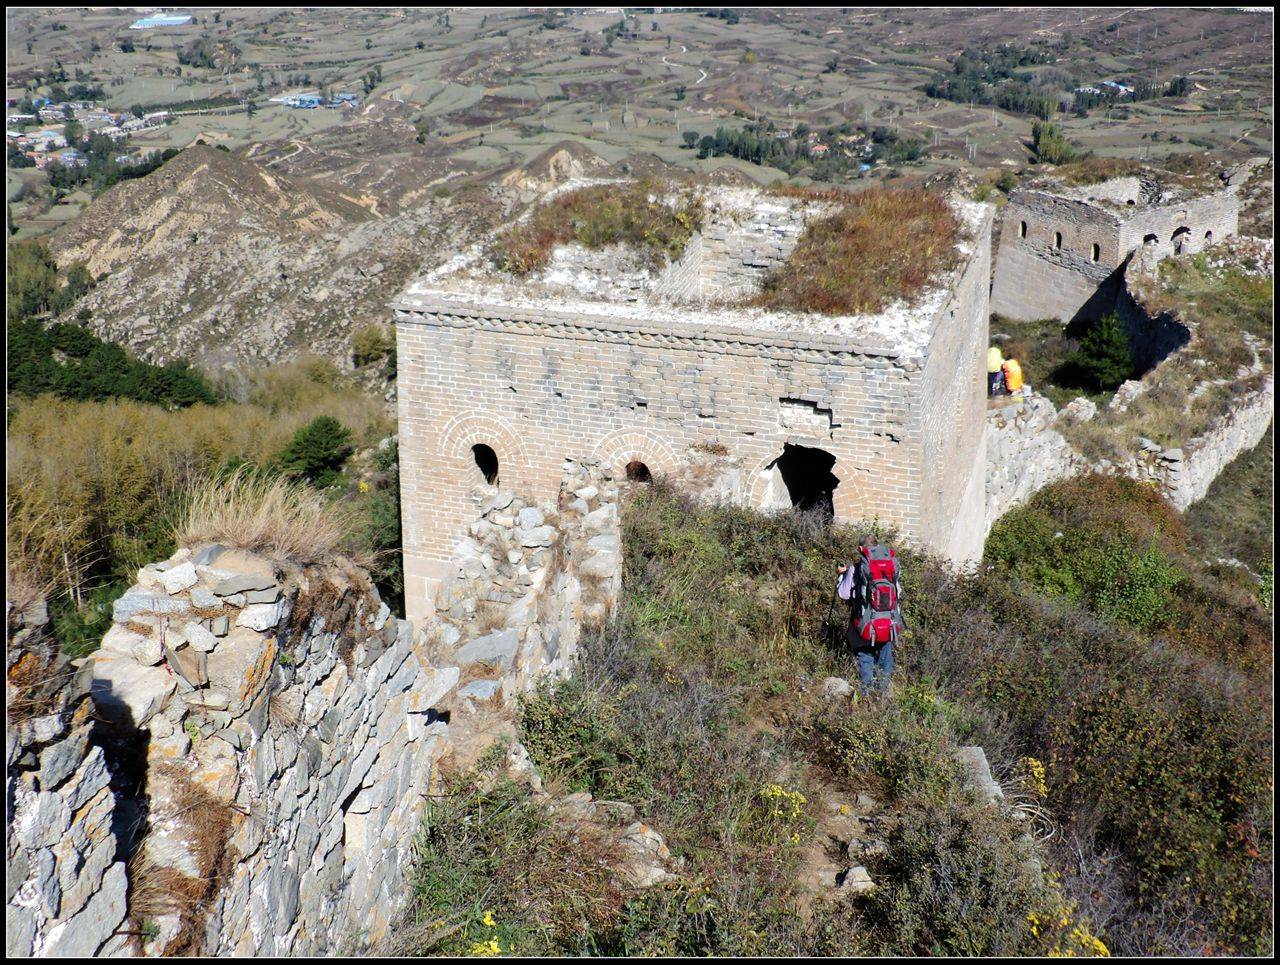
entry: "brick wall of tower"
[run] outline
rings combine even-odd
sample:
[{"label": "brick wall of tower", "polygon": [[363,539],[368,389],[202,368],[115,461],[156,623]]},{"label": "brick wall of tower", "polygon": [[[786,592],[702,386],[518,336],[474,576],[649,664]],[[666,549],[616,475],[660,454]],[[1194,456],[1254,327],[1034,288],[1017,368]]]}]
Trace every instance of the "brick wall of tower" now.
[{"label": "brick wall of tower", "polygon": [[[398,387],[406,591],[410,617],[425,613],[457,539],[488,490],[470,448],[480,442],[493,448],[500,462],[498,484],[539,500],[555,495],[564,458],[597,455],[621,471],[630,460],[643,461],[655,474],[675,470],[697,443],[724,445],[745,467],[740,500],[760,506],[779,503],[783,496],[769,467],[788,442],[822,448],[836,456],[835,474],[841,481],[834,494],[837,516],[848,519],[874,515],[914,532],[919,530],[919,427],[912,408],[920,371],[887,356],[860,353],[850,346],[811,347],[786,338],[738,340],[727,335],[677,336],[635,325],[502,318],[497,312],[437,314],[397,312]],[[864,478],[872,465],[877,476],[873,492]]]},{"label": "brick wall of tower", "polygon": [[988,345],[990,254],[989,236],[991,217],[988,213],[975,254],[948,301],[936,316],[920,385],[923,456],[922,486],[919,498],[922,541],[950,559],[967,562],[981,557],[984,532],[985,496],[986,352]]},{"label": "brick wall of tower", "polygon": [[396,311],[403,533],[408,617],[426,615],[459,538],[492,488],[476,465],[471,447],[486,444],[499,457],[498,485],[533,500],[549,500],[557,493],[564,459],[597,457],[621,474],[629,461],[640,460],[654,473],[672,472],[698,458],[696,446],[721,445],[738,468],[727,497],[764,509],[791,505],[775,463],[787,444],[819,448],[835,457],[834,507],[840,520],[878,519],[937,552],[962,560],[975,557],[981,529],[990,213],[971,242],[974,251],[948,301],[923,325],[937,344],[901,353],[822,333],[820,322],[807,332],[685,328],[662,322],[489,305],[405,300]]}]

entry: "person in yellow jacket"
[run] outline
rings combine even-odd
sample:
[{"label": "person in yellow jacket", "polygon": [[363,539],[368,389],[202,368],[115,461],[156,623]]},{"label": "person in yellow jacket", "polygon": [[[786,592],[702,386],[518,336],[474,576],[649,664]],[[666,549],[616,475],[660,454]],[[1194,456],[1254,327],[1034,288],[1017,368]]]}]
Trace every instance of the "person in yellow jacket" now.
[{"label": "person in yellow jacket", "polygon": [[1019,362],[1015,359],[1008,359],[1003,363],[1004,386],[1007,393],[1014,394],[1020,391],[1023,385],[1023,375]]},{"label": "person in yellow jacket", "polygon": [[989,397],[997,395],[1001,392],[1004,377],[1003,368],[1004,361],[1000,348],[994,345],[989,348],[988,355],[988,393]]}]

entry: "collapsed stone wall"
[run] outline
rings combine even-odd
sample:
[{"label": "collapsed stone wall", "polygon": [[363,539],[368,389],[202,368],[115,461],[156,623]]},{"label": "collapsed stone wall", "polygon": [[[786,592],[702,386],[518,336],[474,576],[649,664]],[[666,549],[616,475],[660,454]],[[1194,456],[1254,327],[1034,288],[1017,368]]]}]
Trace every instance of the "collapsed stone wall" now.
[{"label": "collapsed stone wall", "polygon": [[702,295],[708,299],[729,301],[757,292],[765,276],[782,266],[790,256],[815,211],[815,206],[790,203],[777,199],[759,199],[758,210],[743,214],[737,222],[719,220],[706,227],[703,245],[705,252],[702,271]]},{"label": "collapsed stone wall", "polygon": [[703,254],[702,235],[695,232],[678,260],[654,267],[645,253],[621,243],[599,251],[577,245],[560,245],[553,249],[543,277],[548,283],[565,285],[576,291],[622,303],[635,302],[656,295],[680,301],[696,298],[700,293],[700,277]]},{"label": "collapsed stone wall", "polygon": [[[1060,419],[1090,419],[1096,408],[1086,400],[1079,398],[1059,412],[1049,400],[1033,393],[987,413],[988,452],[985,532],[1004,514],[1027,500],[1039,489],[1066,478],[1093,472],[1121,475],[1155,485],[1174,507],[1182,512],[1206,495],[1215,480],[1232,461],[1258,444],[1271,424],[1274,408],[1274,377],[1268,372],[1258,389],[1244,393],[1230,409],[1204,432],[1178,447],[1166,448],[1144,439],[1138,451],[1116,465],[1108,460],[1092,461],[1076,450],[1059,430]],[[1122,401],[1126,387],[1142,387],[1136,382],[1123,385],[1116,398]]]},{"label": "collapsed stone wall", "polygon": [[1153,252],[1139,251],[1126,263],[1123,282],[1115,302],[1115,312],[1124,323],[1135,370],[1141,373],[1147,373],[1165,359],[1186,346],[1192,338],[1192,332],[1178,317],[1168,312],[1148,313],[1133,295],[1138,279],[1154,271],[1158,260]]},{"label": "collapsed stone wall", "polygon": [[322,954],[379,940],[403,898],[402,875],[422,804],[447,746],[447,727],[436,707],[457,682],[457,668],[424,666],[413,651],[411,626],[392,618],[364,573],[343,559],[308,567],[279,566],[260,556],[219,546],[181,548],[170,560],[139,570],[138,582],[115,602],[113,625],[76,678],[85,688],[63,691],[65,732],[46,724],[47,714],[9,734],[11,829],[9,921],[18,926],[9,948],[36,954]]},{"label": "collapsed stone wall", "polygon": [[47,632],[48,613],[41,599],[21,608],[8,604],[7,625],[6,818],[6,949],[8,957],[49,956],[91,956],[113,949],[126,914],[126,871],[113,827],[118,815],[102,748],[90,743],[94,713],[87,674],[80,673],[58,652]]},{"label": "collapsed stone wall", "polygon": [[545,675],[565,675],[571,667],[583,629],[601,625],[611,616],[621,587],[621,554],[617,487],[608,468],[593,460],[565,460],[563,479],[556,499],[539,505],[509,490],[495,489],[482,497],[479,516],[455,545],[451,578],[442,585],[434,614],[422,632],[464,675],[457,695],[464,703],[509,705]]},{"label": "collapsed stone wall", "polygon": [[1028,499],[1037,491],[1057,481],[1089,471],[1088,460],[1074,449],[1057,428],[1058,413],[1052,402],[1034,394],[988,412],[987,420],[987,453],[985,537],[1000,517]]},{"label": "collapsed stone wall", "polygon": [[411,626],[391,619],[367,575],[343,559],[304,568],[279,566],[260,556],[215,545],[179,550],[170,560],[140,570],[138,583],[115,602],[115,622],[89,661],[95,703],[106,718],[143,736],[145,747],[145,822],[131,858],[130,909],[143,933],[134,950],[146,954],[321,954],[345,942],[357,947],[382,937],[401,893],[400,876],[420,804],[447,744],[436,705],[458,679],[456,669],[426,667],[413,654]]},{"label": "collapsed stone wall", "polygon": [[600,250],[571,244],[555,246],[541,279],[546,283],[565,286],[582,294],[624,303],[653,298],[679,303],[733,300],[757,292],[764,276],[781,266],[793,251],[809,220],[832,205],[825,203],[754,195],[748,200],[742,191],[721,188],[709,190],[703,195],[709,211],[701,230],[693,234],[678,260],[655,267],[649,255],[623,243]]},{"label": "collapsed stone wall", "polygon": [[1259,388],[1240,397],[1225,414],[1200,435],[1186,442],[1182,447],[1165,449],[1149,441],[1120,468],[1121,474],[1155,484],[1176,509],[1183,511],[1206,496],[1214,481],[1233,460],[1259,443],[1271,424],[1274,410],[1274,379],[1269,373]]},{"label": "collapsed stone wall", "polygon": [[[180,549],[168,560],[140,569],[136,583],[114,603],[113,625],[77,674],[49,643],[30,644],[47,618],[40,609],[10,618],[9,705],[37,708],[8,726],[9,949],[12,954],[105,954],[314,955],[367,949],[384,942],[408,895],[405,876],[425,799],[439,788],[441,761],[468,735],[469,711],[481,705],[502,709],[546,674],[567,672],[583,630],[611,615],[620,585],[617,488],[606,468],[569,461],[557,500],[540,506],[495,489],[454,556],[457,578],[433,623],[416,635],[410,622],[394,620],[364,571],[341,556],[307,566],[283,565],[257,554],[213,544]],[[49,682],[48,691],[31,689],[30,680]]]}]

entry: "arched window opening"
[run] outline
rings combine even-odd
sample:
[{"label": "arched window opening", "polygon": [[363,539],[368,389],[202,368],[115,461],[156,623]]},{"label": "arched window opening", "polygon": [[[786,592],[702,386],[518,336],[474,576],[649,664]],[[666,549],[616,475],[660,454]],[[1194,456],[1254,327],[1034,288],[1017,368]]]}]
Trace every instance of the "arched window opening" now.
[{"label": "arched window opening", "polygon": [[1205,231],[1204,239],[1206,247],[1212,245],[1214,241],[1214,238],[1212,230]]},{"label": "arched window opening", "polygon": [[834,507],[833,494],[840,481],[831,471],[836,461],[835,456],[822,449],[786,444],[782,455],[773,464],[785,487],[793,508],[802,512],[814,512],[827,520],[834,519]]},{"label": "arched window opening", "polygon": [[1054,248],[1061,249],[1063,245],[1063,236],[1061,232],[1054,232]]},{"label": "arched window opening", "polygon": [[1136,204],[1135,200],[1133,199],[1128,199],[1125,203],[1129,206],[1135,206]]},{"label": "arched window opening", "polygon": [[1184,226],[1177,228],[1171,237],[1171,241],[1174,253],[1179,255],[1183,253],[1190,235],[1190,229]]},{"label": "arched window opening", "polygon": [[626,477],[629,482],[640,483],[647,483],[652,481],[652,475],[650,470],[644,462],[638,460],[634,460],[626,464],[625,471]]},{"label": "arched window opening", "polygon": [[1146,234],[1143,239],[1143,245],[1153,245],[1158,244],[1158,236],[1155,234]]},{"label": "arched window opening", "polygon": [[1025,220],[1020,222],[1019,230],[1020,234],[1020,238],[1026,239],[1028,232],[1028,225]]},{"label": "arched window opening", "polygon": [[485,482],[490,485],[497,486],[499,478],[499,460],[494,450],[486,444],[477,444],[472,447],[474,461]]},{"label": "arched window opening", "polygon": [[1100,259],[1100,245],[1093,242],[1091,252],[1092,261],[1097,263]]}]

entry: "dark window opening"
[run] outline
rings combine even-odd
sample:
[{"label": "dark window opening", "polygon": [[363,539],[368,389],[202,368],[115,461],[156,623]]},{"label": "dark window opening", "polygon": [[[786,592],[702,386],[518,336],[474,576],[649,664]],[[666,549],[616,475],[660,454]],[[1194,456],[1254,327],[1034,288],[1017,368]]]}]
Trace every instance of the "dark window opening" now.
[{"label": "dark window opening", "polygon": [[626,464],[625,471],[627,480],[631,482],[642,483],[647,483],[652,481],[652,475],[647,465],[640,461],[634,460]]},{"label": "dark window opening", "polygon": [[1100,245],[1095,242],[1092,246],[1092,261],[1097,262],[1100,260]]},{"label": "dark window opening", "polygon": [[1129,206],[1135,206],[1136,204],[1135,200],[1133,199],[1128,199],[1125,203]]},{"label": "dark window opening", "polygon": [[1062,248],[1063,240],[1063,236],[1061,232],[1054,232],[1054,247],[1060,249]]},{"label": "dark window opening", "polygon": [[1186,227],[1180,227],[1175,231],[1171,237],[1171,241],[1175,254],[1182,254],[1186,242],[1189,238],[1190,233],[1190,229]]},{"label": "dark window opening", "polygon": [[1028,230],[1028,225],[1026,221],[1021,221],[1019,230],[1020,232],[1020,237],[1026,239]]},{"label": "dark window opening", "polygon": [[1207,246],[1212,245],[1214,239],[1213,232],[1210,230],[1205,232],[1204,239]]},{"label": "dark window opening", "polygon": [[826,519],[834,518],[833,494],[840,481],[831,471],[836,461],[835,456],[822,449],[786,444],[782,456],[774,463],[788,492],[793,507],[800,512],[816,512]]},{"label": "dark window opening", "polygon": [[497,455],[491,447],[485,444],[478,444],[471,447],[475,463],[487,484],[497,486],[498,482],[499,462]]},{"label": "dark window opening", "polygon": [[1145,245],[1151,245],[1158,244],[1158,236],[1155,234],[1148,234],[1144,236],[1143,243]]}]

